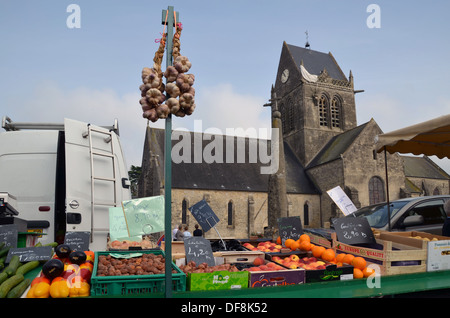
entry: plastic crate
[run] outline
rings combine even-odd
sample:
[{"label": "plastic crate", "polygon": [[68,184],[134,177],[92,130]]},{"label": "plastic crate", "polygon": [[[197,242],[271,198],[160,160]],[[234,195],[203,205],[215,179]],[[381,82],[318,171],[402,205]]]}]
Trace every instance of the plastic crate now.
[{"label": "plastic crate", "polygon": [[[128,251],[106,252],[95,252],[95,259],[93,271],[91,279],[91,296],[129,296],[156,293],[161,293],[165,291],[165,274],[143,275],[115,276],[97,276],[98,258],[100,255],[119,254],[123,254],[124,255],[132,253],[152,254],[165,256],[164,252],[160,250],[144,250],[140,251]],[[186,291],[186,276],[172,261],[172,268],[176,270],[177,273],[172,273],[172,291]]]}]

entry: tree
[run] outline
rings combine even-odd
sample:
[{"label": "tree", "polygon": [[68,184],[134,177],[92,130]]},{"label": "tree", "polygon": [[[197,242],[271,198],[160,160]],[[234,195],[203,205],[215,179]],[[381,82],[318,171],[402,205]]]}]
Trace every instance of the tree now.
[{"label": "tree", "polygon": [[130,169],[128,172],[129,177],[131,185],[131,194],[133,198],[137,197],[138,193],[138,182],[142,171],[141,167],[137,166],[131,165]]}]

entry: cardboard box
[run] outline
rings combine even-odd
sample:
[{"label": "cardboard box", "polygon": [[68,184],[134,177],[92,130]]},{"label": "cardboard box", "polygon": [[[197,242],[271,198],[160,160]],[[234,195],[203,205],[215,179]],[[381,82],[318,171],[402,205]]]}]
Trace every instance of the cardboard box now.
[{"label": "cardboard box", "polygon": [[[282,270],[269,271],[261,271],[249,272],[249,287],[254,288],[254,287],[277,286],[300,284],[305,283],[305,272],[303,269],[295,270],[291,270],[286,268]],[[266,258],[268,254],[257,251],[247,251],[245,252],[223,252],[224,262],[228,264],[238,264],[242,267],[248,268],[254,266],[253,263],[257,257]],[[265,260],[264,264],[266,265],[272,261]],[[274,255],[278,253],[270,253]]]},{"label": "cardboard box", "polygon": [[192,273],[188,274],[187,285],[188,290],[192,291],[205,290],[235,289],[239,289],[248,288],[249,275],[247,271],[232,272],[226,271],[217,271],[210,273]]},{"label": "cardboard box", "polygon": [[[232,272],[224,270],[222,271],[216,271],[209,273],[189,273],[187,276],[187,290],[193,291],[206,290],[240,289],[248,288],[249,275],[247,271],[239,272]],[[215,261],[215,265],[219,265],[224,264],[224,257],[218,256],[213,257]],[[176,259],[176,264],[178,267],[187,263],[185,257]]]},{"label": "cardboard box", "polygon": [[350,245],[337,241],[336,234],[332,233],[333,245],[333,249],[338,253],[347,253],[365,258],[368,264],[374,264],[379,266],[379,271],[380,275],[392,275],[413,273],[426,272],[427,248],[425,243],[420,243],[422,247],[418,247],[416,242],[412,245],[408,240],[402,243],[396,242],[399,240],[397,236],[391,240],[380,232],[380,238],[376,238],[376,243],[370,247],[364,246]]}]

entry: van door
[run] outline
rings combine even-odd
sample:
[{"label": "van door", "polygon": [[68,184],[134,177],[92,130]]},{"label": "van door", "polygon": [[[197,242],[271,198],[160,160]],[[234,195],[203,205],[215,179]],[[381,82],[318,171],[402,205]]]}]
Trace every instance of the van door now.
[{"label": "van door", "polygon": [[66,231],[74,231],[89,232],[91,235],[90,250],[105,250],[109,228],[109,208],[121,205],[122,200],[129,200],[131,197],[128,185],[128,175],[119,140],[117,135],[108,129],[69,119],[65,119],[66,184]]}]

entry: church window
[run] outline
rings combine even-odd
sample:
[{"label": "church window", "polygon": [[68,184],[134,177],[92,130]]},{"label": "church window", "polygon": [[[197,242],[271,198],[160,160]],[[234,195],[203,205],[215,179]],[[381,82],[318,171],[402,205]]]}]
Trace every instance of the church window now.
[{"label": "church window", "polygon": [[433,192],[433,195],[440,195],[440,191],[438,187],[436,187]]},{"label": "church window", "polygon": [[332,99],[331,104],[330,110],[331,116],[331,126],[334,127],[339,128],[340,126],[340,117],[341,103],[339,99],[336,96]]},{"label": "church window", "polygon": [[303,222],[305,226],[309,225],[309,204],[307,203],[304,204],[304,209]]},{"label": "church window", "polygon": [[294,105],[291,98],[288,99],[288,104],[287,121],[286,125],[287,125],[286,131],[288,132],[293,130],[294,128]]},{"label": "church window", "polygon": [[319,100],[318,104],[319,108],[319,122],[320,126],[328,126],[328,115],[329,103],[328,98],[324,95],[322,95]]},{"label": "church window", "polygon": [[385,201],[384,189],[384,185],[382,180],[378,177],[372,177],[369,181],[369,203],[370,205],[378,203]]},{"label": "church window", "polygon": [[183,199],[182,204],[182,213],[181,220],[182,218],[181,223],[183,224],[187,224],[187,212],[188,204],[186,199]]},{"label": "church window", "polygon": [[234,209],[234,205],[232,200],[231,199],[228,203],[228,226],[232,226],[233,224]]}]

